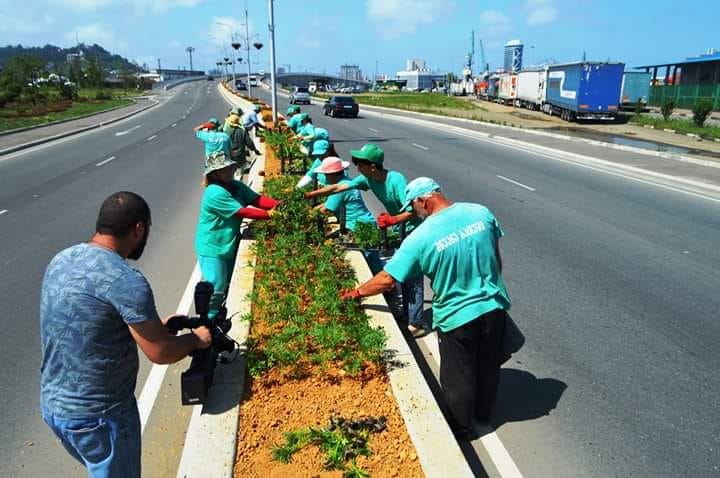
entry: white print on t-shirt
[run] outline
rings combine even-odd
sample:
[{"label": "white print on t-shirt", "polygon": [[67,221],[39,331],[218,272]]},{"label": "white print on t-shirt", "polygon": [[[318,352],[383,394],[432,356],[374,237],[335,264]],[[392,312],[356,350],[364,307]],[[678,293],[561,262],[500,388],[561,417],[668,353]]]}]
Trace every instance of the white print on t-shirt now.
[{"label": "white print on t-shirt", "polygon": [[465,227],[456,232],[451,233],[439,240],[435,242],[436,252],[441,252],[451,246],[458,243],[462,240],[484,231],[486,228],[484,223],[480,222],[476,222]]}]

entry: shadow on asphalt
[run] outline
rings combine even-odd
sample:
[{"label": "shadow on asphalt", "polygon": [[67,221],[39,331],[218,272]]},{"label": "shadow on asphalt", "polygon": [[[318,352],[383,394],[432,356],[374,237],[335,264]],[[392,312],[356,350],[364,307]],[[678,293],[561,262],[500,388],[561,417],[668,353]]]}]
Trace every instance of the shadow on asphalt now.
[{"label": "shadow on asphalt", "polygon": [[500,380],[494,413],[490,423],[496,429],[506,423],[530,420],[549,415],[551,411],[555,409],[562,395],[567,388],[567,384],[554,378],[539,378],[526,371],[510,368],[502,368],[500,375]]}]

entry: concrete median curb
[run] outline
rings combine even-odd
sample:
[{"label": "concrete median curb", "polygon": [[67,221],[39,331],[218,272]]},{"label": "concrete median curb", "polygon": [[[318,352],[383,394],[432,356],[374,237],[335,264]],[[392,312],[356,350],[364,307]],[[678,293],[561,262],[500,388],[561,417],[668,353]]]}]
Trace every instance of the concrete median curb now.
[{"label": "concrete median curb", "polygon": [[[156,99],[151,104],[122,116],[88,126],[33,141],[19,145],[14,146],[0,150],[0,156],[6,155],[12,153],[50,142],[60,139],[78,134],[112,124],[138,114],[158,105],[159,103]],[[59,123],[67,122],[81,119],[88,116],[93,116],[120,108],[114,108],[82,117],[74,118],[60,121]],[[35,126],[27,129],[34,129],[51,125],[49,124]],[[19,129],[14,132],[21,132]]]}]

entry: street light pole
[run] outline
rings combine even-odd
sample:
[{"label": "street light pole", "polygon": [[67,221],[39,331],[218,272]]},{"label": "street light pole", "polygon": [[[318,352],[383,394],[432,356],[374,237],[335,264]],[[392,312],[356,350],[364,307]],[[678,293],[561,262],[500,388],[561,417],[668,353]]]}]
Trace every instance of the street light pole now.
[{"label": "street light pole", "polygon": [[277,100],[276,77],[275,39],[274,38],[274,17],[273,0],[268,0],[269,16],[269,27],[268,25],[270,39],[271,61],[271,80],[272,102],[272,108],[273,124],[277,124]]},{"label": "street light pole", "polygon": [[195,50],[195,48],[191,46],[188,46],[186,49],[189,55],[190,66],[190,70],[191,72],[193,71],[193,67],[192,54]]},{"label": "street light pole", "polygon": [[250,80],[251,72],[250,44],[249,39],[249,31],[248,12],[246,7],[245,10],[245,22],[246,36],[245,40],[246,42],[246,53],[247,55],[246,60],[248,68],[247,79],[247,85],[248,97],[252,98],[252,93]]}]

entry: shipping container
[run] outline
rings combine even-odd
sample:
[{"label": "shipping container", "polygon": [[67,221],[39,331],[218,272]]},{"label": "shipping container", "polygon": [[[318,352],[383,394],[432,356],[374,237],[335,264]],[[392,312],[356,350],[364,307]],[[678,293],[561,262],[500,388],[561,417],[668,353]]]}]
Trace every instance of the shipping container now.
[{"label": "shipping container", "polygon": [[507,104],[514,104],[516,98],[517,86],[517,82],[518,74],[504,73],[499,76],[498,87],[498,92],[497,96],[500,102]]},{"label": "shipping container", "polygon": [[650,94],[651,72],[645,72],[633,71],[627,72],[623,73],[623,79],[621,89],[621,99],[620,101],[621,107],[635,108],[640,100],[646,106],[649,102]]},{"label": "shipping container", "polygon": [[578,119],[613,120],[618,113],[622,80],[624,68],[624,63],[598,62],[578,62],[576,63],[549,65],[546,92],[546,103],[542,109],[548,113],[560,115],[564,120],[571,121]]},{"label": "shipping container", "polygon": [[546,90],[547,68],[540,68],[536,69],[531,69],[523,70],[518,73],[517,90],[517,105],[526,108],[536,110],[540,109],[546,98]]}]

